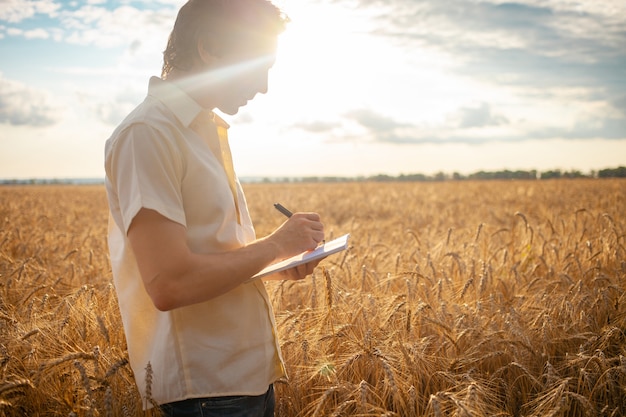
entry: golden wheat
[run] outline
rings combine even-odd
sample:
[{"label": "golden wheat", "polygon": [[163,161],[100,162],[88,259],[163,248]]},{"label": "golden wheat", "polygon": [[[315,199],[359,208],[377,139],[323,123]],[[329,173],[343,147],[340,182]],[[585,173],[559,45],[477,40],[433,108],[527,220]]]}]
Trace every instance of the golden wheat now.
[{"label": "golden wheat", "polygon": [[[325,221],[327,238],[351,232],[350,249],[325,260],[311,278],[298,282],[268,282],[289,377],[278,382],[276,417],[299,416],[626,416],[626,217],[626,183],[622,180],[592,180],[412,183],[250,184],[245,188],[258,235],[268,234],[284,220],[271,207],[277,200],[297,211],[319,211]],[[107,202],[102,186],[9,186],[0,188],[0,412],[8,417],[27,415],[96,416],[144,416],[141,400],[133,381],[111,276],[106,243]]]}]

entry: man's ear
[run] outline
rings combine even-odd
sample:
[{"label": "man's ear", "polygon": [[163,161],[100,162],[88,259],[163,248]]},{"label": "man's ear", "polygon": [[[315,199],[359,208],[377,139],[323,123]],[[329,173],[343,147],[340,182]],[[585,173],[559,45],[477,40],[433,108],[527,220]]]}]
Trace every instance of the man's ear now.
[{"label": "man's ear", "polygon": [[203,39],[199,39],[197,43],[197,49],[198,55],[203,63],[207,65],[211,65],[216,58],[216,57],[209,52],[206,44]]}]

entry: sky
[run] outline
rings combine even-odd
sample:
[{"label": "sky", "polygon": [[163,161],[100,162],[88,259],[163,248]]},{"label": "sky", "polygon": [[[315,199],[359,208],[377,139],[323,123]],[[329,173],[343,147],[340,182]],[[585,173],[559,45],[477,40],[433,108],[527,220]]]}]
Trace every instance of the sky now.
[{"label": "sky", "polygon": [[[224,117],[230,124],[231,150],[239,177],[357,176],[449,173],[469,174],[480,171],[513,170],[578,170],[584,173],[626,165],[626,1],[617,0],[275,0],[291,20],[280,40],[276,65],[271,69],[268,94],[259,95],[233,116]],[[103,178],[103,145],[118,123],[145,97],[149,77],[160,74],[163,50],[182,0],[0,0],[0,179],[49,178]]]}]

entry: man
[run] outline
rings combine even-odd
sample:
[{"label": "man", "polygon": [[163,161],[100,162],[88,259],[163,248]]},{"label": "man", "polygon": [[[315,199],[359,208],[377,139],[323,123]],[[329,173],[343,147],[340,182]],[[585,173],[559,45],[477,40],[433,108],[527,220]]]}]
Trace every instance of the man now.
[{"label": "man", "polygon": [[[271,263],[314,248],[324,239],[324,228],[317,213],[296,213],[271,234],[256,240],[242,189],[233,172],[226,136],[228,125],[211,111],[216,108],[231,116],[256,95],[267,91],[268,73],[274,61],[277,39],[286,22],[278,9],[266,0],[189,0],[180,10],[167,45],[161,78],[151,78],[146,99],[122,122],[105,145],[106,186],[110,207],[109,244],[113,274],[133,372],[146,409],[157,406],[168,416],[233,415],[273,416],[274,405],[273,382],[285,375],[271,306],[262,281],[245,281]],[[301,279],[313,272],[314,262],[284,272],[273,279]]]}]

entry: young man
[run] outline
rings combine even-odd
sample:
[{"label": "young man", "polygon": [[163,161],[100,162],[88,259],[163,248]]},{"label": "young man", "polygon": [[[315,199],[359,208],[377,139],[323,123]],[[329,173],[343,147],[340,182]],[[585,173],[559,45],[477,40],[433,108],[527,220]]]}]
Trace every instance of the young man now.
[{"label": "young man", "polygon": [[[228,125],[211,111],[216,108],[231,116],[256,95],[267,91],[268,73],[274,61],[277,38],[286,23],[279,10],[266,0],[190,0],[180,9],[164,55],[162,77],[150,79],[147,98],[122,122],[105,145],[106,187],[110,206],[109,245],[114,279],[127,342],[130,362],[146,409],[158,405],[166,415],[272,416],[274,407],[273,381],[285,375],[272,310],[262,281],[245,281],[271,263],[316,247],[324,238],[324,228],[317,213],[296,213],[266,238],[256,239],[241,187],[234,174],[226,137]],[[313,272],[316,262],[283,272],[274,279],[301,279]]]}]

